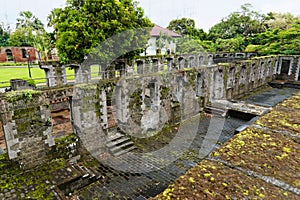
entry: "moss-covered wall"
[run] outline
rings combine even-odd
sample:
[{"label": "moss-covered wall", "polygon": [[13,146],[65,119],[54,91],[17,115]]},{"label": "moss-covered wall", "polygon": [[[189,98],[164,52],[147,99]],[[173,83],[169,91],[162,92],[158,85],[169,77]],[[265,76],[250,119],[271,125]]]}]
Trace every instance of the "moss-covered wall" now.
[{"label": "moss-covered wall", "polygon": [[[97,83],[76,85],[68,87],[53,87],[42,91],[28,90],[10,92],[0,98],[0,107],[1,117],[9,158],[14,159],[25,165],[31,166],[46,161],[48,153],[55,144],[52,133],[51,112],[55,110],[70,108],[70,119],[73,123],[73,129],[85,145],[89,147],[91,151],[100,152],[105,151],[106,137],[111,128],[118,128],[127,134],[152,132],[162,129],[166,124],[170,125],[192,116],[198,114],[207,103],[215,99],[231,99],[239,97],[266,84],[274,79],[281,72],[281,65],[284,59],[288,59],[292,62],[285,78],[292,78],[296,79],[299,74],[299,57],[278,57],[274,56],[255,58],[234,63],[219,63],[218,65],[202,66],[209,63],[212,57],[208,55],[189,56],[159,57],[154,63],[159,66],[153,66],[153,58],[144,60],[139,58],[139,66],[145,67],[139,73],[148,73],[135,76],[101,80]],[[98,142],[97,146],[90,145],[96,140]],[[181,69],[177,66],[180,59]],[[72,101],[72,106],[68,105]]]}]

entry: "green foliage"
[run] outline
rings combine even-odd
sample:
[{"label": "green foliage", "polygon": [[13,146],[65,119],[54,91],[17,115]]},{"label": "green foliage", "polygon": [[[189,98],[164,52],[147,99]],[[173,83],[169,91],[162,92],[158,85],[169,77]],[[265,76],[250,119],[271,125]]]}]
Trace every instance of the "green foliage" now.
[{"label": "green foliage", "polygon": [[241,35],[244,37],[249,37],[257,33],[260,33],[266,30],[262,23],[264,16],[255,11],[251,11],[250,9],[251,5],[250,4],[246,4],[241,6],[241,11],[231,13],[228,17],[224,18],[223,18],[221,22],[215,25],[209,30],[209,34],[208,36],[210,40],[216,41],[218,38],[227,39],[233,38],[238,36]]},{"label": "green foliage", "polygon": [[200,53],[205,51],[201,44],[202,44],[200,40],[193,39],[187,36],[185,37],[184,37],[177,39],[177,52],[180,53],[184,54],[193,53]]},{"label": "green foliage", "polygon": [[0,46],[8,46],[8,42],[10,35],[10,26],[8,25],[3,24],[5,23],[1,23],[0,26]]},{"label": "green foliage", "polygon": [[298,19],[290,13],[277,13],[271,12],[269,13],[268,13],[265,19],[265,23],[267,28],[270,29],[279,29],[284,30],[289,28],[291,24],[292,24]]},{"label": "green foliage", "polygon": [[219,51],[228,52],[232,52],[243,51],[245,47],[245,41],[244,37],[240,36],[236,36],[238,37],[228,39],[224,39],[220,38],[216,40],[216,50]]},{"label": "green foliage", "polygon": [[202,30],[204,29],[199,29],[195,28],[195,22],[193,19],[187,18],[182,18],[180,19],[172,20],[169,24],[167,28],[184,36],[184,35],[192,37],[196,38],[194,39],[205,40],[207,36],[207,34]]},{"label": "green foliage", "polygon": [[293,23],[294,24],[290,24],[288,28],[284,30],[276,29],[271,29],[263,33],[259,34],[256,35],[254,41],[252,42],[256,45],[254,49],[263,55],[274,54],[286,54],[288,55],[299,54],[300,48],[300,20],[298,20]]},{"label": "green foliage", "polygon": [[45,31],[43,23],[29,11],[22,11],[24,12],[20,12],[19,18],[17,18],[16,29],[10,36],[8,43],[9,46],[33,46],[37,50],[39,58],[42,59],[47,60],[49,52],[50,52],[53,47],[53,41],[50,36],[50,34]]},{"label": "green foliage", "polygon": [[[57,47],[60,59],[63,63],[72,62],[81,63],[86,55],[90,54],[99,44],[109,38],[124,31],[137,28],[150,27],[152,25],[149,19],[144,17],[144,13],[143,10],[130,0],[115,1],[107,0],[86,0],[82,1],[74,0],[68,0],[67,5],[63,8],[54,9],[49,16],[49,25],[54,27],[57,37],[56,47]],[[134,44],[144,49],[147,43],[147,38],[138,35],[133,32],[130,32],[124,38],[121,35],[117,44],[112,41],[106,43],[108,46],[93,53],[102,58],[110,57],[113,55],[108,55],[107,49],[120,50],[128,48],[130,45]]]}]

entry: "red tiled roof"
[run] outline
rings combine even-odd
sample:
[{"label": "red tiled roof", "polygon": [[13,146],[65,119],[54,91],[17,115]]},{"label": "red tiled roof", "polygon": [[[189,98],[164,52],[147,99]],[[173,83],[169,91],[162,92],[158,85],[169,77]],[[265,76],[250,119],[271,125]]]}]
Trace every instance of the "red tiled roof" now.
[{"label": "red tiled roof", "polygon": [[160,32],[161,34],[165,34],[172,37],[180,37],[182,36],[172,31],[161,27],[157,25],[155,25],[152,29],[150,33],[151,36],[160,36]]}]

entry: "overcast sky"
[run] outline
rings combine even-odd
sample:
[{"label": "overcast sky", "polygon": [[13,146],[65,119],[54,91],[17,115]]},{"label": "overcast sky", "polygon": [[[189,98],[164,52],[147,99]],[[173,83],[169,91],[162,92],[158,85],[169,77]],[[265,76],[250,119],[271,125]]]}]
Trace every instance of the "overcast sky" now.
[{"label": "overcast sky", "polygon": [[[192,18],[196,21],[196,25],[198,28],[202,28],[206,31],[208,31],[210,27],[219,22],[222,18],[227,16],[231,13],[239,10],[242,4],[249,3],[253,6],[252,10],[258,11],[265,14],[271,11],[276,12],[281,12],[283,13],[290,12],[295,15],[300,15],[300,0],[222,0],[149,0],[139,0],[140,6],[144,8],[146,16],[147,16],[155,23],[164,27],[166,27],[171,20],[183,17],[187,17]],[[0,22],[10,23],[14,26],[17,17],[20,11],[29,10],[46,24],[47,20],[47,16],[54,7],[61,7],[65,4],[65,0],[0,0],[1,5],[0,8]]]}]

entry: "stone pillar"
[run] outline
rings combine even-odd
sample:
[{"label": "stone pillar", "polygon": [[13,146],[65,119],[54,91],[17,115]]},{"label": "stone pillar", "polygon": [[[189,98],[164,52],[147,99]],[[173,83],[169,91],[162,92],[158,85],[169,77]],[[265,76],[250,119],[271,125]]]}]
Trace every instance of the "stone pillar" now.
[{"label": "stone pillar", "polygon": [[152,61],[152,71],[153,73],[157,73],[159,70],[159,62],[158,58],[153,58]]},{"label": "stone pillar", "polygon": [[66,75],[65,66],[61,66],[58,62],[41,62],[39,67],[45,71],[46,81],[46,83],[48,87],[61,86],[67,84]]},{"label": "stone pillar", "polygon": [[136,61],[137,65],[137,73],[140,74],[144,74],[145,62],[144,60],[138,60]]},{"label": "stone pillar", "polygon": [[75,82],[76,84],[81,83],[89,83],[91,79],[91,73],[90,66],[73,65],[70,66],[73,68],[74,68],[75,78]]},{"label": "stone pillar", "polygon": [[200,66],[204,65],[204,56],[202,55],[200,55],[198,59],[198,67],[202,67]]},{"label": "stone pillar", "polygon": [[108,127],[108,118],[107,114],[108,116],[107,109],[107,96],[105,90],[102,90],[100,94],[100,99],[101,99],[100,103],[101,119],[101,124],[103,128],[103,129],[107,129]]},{"label": "stone pillar", "polygon": [[209,54],[211,55],[208,55],[207,65],[210,66],[213,64],[213,55]]},{"label": "stone pillar", "polygon": [[144,74],[151,73],[152,71],[152,63],[150,62],[152,62],[149,58],[145,60],[145,63]]}]

